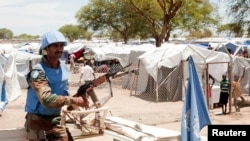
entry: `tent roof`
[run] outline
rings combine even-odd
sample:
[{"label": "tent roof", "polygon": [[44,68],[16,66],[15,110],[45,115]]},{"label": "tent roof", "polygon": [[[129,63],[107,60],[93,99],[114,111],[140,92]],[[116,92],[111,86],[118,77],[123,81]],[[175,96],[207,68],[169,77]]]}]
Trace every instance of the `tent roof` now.
[{"label": "tent roof", "polygon": [[139,51],[145,51],[151,50],[156,48],[154,45],[150,44],[132,45],[118,45],[114,43],[110,43],[102,46],[91,47],[87,47],[88,53],[92,54],[93,55],[95,60],[98,61],[110,60],[117,59],[119,60],[122,66],[124,66],[128,64],[129,55],[132,50],[134,51],[138,50]]},{"label": "tent roof", "polygon": [[[148,73],[156,80],[157,80],[158,69],[162,67],[173,68],[177,66],[183,61],[187,60],[187,58],[191,55],[193,58],[195,63],[197,64],[204,65],[207,63],[230,62],[230,58],[227,54],[220,52],[218,52],[199,47],[197,45],[189,44],[163,44],[163,46],[159,48],[155,48],[154,50],[150,51],[147,52],[138,57],[143,63]],[[221,71],[225,72],[227,69],[227,65],[225,64],[220,66],[221,67],[219,71]],[[215,72],[213,67],[209,67],[210,72]]]}]

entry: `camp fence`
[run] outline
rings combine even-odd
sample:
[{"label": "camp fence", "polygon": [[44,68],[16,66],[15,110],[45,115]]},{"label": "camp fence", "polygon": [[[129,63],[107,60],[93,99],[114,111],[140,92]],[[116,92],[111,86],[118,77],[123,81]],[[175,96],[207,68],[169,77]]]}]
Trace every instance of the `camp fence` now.
[{"label": "camp fence", "polygon": [[178,66],[174,68],[170,68],[162,67],[162,68],[158,70],[158,77],[157,82],[148,74],[146,70],[144,65],[139,61],[138,56],[146,52],[142,51],[131,51],[129,60],[130,61],[128,62],[133,64],[127,69],[130,70],[138,69],[139,73],[138,75],[134,73],[130,73],[123,78],[122,83],[122,88],[130,90],[130,95],[133,95],[141,98],[145,100],[160,102],[167,101],[177,101],[182,100],[182,94],[183,88],[182,90],[183,79],[182,66],[181,64]]}]

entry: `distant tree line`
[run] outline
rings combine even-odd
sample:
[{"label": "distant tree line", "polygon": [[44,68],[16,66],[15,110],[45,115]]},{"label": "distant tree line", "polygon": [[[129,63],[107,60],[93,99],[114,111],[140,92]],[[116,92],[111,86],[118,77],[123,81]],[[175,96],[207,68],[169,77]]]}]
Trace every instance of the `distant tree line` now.
[{"label": "distant tree line", "polygon": [[14,36],[13,32],[9,29],[5,28],[0,28],[0,39],[8,39],[8,40],[12,39],[16,39],[29,40],[39,39],[41,37],[38,35],[34,35],[36,36],[25,34],[21,34],[17,36]]}]

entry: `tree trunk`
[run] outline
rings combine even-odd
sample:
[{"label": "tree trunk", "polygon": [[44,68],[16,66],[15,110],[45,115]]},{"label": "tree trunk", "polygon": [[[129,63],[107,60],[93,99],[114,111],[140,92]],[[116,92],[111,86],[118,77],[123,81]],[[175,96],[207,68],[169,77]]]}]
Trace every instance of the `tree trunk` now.
[{"label": "tree trunk", "polygon": [[168,42],[170,37],[170,30],[167,30],[165,40],[165,42]]},{"label": "tree trunk", "polygon": [[128,42],[128,37],[124,36],[123,39],[124,37],[124,43],[127,44]]},{"label": "tree trunk", "polygon": [[157,47],[161,47],[162,40],[157,36],[156,38],[155,36],[156,46]]}]

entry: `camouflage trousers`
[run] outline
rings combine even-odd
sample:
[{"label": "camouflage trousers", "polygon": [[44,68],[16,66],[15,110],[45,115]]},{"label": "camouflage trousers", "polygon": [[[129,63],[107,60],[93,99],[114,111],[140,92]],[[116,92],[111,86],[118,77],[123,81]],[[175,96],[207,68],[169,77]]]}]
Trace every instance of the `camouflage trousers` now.
[{"label": "camouflage trousers", "polygon": [[26,118],[25,127],[27,133],[27,137],[26,137],[28,141],[73,141],[73,139],[66,127],[60,125],[60,116],[53,116],[39,115],[28,113],[27,114],[25,118]]}]

